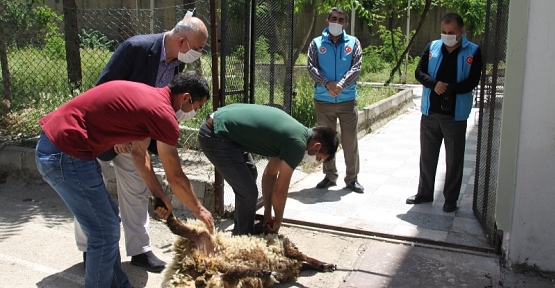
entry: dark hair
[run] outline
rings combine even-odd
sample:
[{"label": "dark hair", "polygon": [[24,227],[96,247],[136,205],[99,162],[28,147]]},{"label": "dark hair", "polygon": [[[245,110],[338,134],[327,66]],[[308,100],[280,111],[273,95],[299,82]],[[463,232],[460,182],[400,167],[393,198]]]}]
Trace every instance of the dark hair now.
[{"label": "dark hair", "polygon": [[333,12],[336,12],[342,14],[345,18],[345,20],[346,24],[349,20],[349,17],[347,12],[341,8],[337,7],[332,7],[330,11],[327,18],[329,20],[331,17]]},{"label": "dark hair", "polygon": [[442,21],[443,22],[447,24],[449,24],[453,21],[456,21],[458,28],[461,29],[464,27],[464,23],[462,18],[459,14],[455,13],[447,13],[447,14],[443,16]]},{"label": "dark hair", "polygon": [[321,152],[329,155],[329,157],[324,161],[327,162],[331,160],[334,159],[337,150],[339,145],[339,140],[337,136],[337,132],[333,129],[329,127],[320,126],[312,128],[313,134],[312,139],[316,141],[321,143],[320,153]]},{"label": "dark hair", "polygon": [[208,101],[210,98],[209,88],[205,78],[196,71],[188,71],[176,74],[171,82],[168,86],[170,89],[173,95],[175,95],[187,92],[191,95],[193,102],[199,100],[203,99],[205,96]]}]

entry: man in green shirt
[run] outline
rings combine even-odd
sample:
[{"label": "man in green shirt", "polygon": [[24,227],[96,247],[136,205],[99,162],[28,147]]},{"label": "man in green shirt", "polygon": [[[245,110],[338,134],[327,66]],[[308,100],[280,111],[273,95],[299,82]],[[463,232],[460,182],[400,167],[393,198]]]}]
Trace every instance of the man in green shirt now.
[{"label": "man in green shirt", "polygon": [[[256,181],[252,176],[243,156],[244,151],[270,157],[262,178],[262,191],[265,211],[263,223],[267,231],[277,233],[282,223],[285,204],[292,175],[294,170],[304,159],[309,158],[328,161],[333,159],[338,147],[339,140],[335,131],[327,127],[307,128],[282,110],[272,107],[253,104],[232,104],[221,108],[207,116],[199,131],[198,138],[200,146],[203,152],[233,189],[235,196],[235,210],[233,235],[254,234],[254,222],[258,192]],[[272,208],[275,215],[273,225],[267,225],[272,218]]]}]

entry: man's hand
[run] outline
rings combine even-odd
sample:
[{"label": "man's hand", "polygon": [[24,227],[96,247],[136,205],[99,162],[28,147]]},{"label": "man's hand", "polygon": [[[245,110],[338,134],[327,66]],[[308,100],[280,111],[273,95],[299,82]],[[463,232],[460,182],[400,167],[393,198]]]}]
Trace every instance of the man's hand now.
[{"label": "man's hand", "polygon": [[195,213],[195,217],[203,222],[206,226],[208,230],[211,234],[213,234],[215,230],[214,229],[214,220],[211,213],[204,207],[203,206],[199,209],[198,213]]},{"label": "man's hand", "polygon": [[326,82],[326,87],[328,91],[328,92],[332,97],[336,97],[342,92],[343,88],[341,85],[339,85],[337,81],[331,81],[327,83]]},{"label": "man's hand", "polygon": [[116,144],[114,147],[115,152],[118,154],[130,153],[131,151],[131,146],[132,146],[131,142],[127,142],[129,143]]},{"label": "man's hand", "polygon": [[281,221],[273,220],[275,219],[270,219],[270,221],[266,222],[265,220],[265,225],[266,233],[273,233],[277,234],[278,233],[281,226]]},{"label": "man's hand", "polygon": [[436,84],[435,88],[434,86],[434,92],[435,90],[436,94],[441,95],[448,89],[448,85],[450,84],[440,81],[439,80]]},{"label": "man's hand", "polygon": [[172,212],[173,208],[171,204],[171,201],[166,197],[162,197],[164,198],[160,198],[164,203],[164,204],[166,207],[161,206],[157,207],[154,211],[158,216],[165,220],[167,220],[167,219]]}]

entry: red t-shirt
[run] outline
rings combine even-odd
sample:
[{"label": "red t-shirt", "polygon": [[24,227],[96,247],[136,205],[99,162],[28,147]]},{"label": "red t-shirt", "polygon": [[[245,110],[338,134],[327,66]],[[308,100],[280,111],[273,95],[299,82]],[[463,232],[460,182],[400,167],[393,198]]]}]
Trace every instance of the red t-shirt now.
[{"label": "red t-shirt", "polygon": [[70,156],[81,158],[93,158],[117,144],[133,141],[139,141],[149,137],[173,146],[177,144],[180,132],[175,112],[172,106],[172,96],[169,87],[157,88],[135,82],[114,80],[95,87],[79,95],[39,120],[43,130],[56,147]]}]

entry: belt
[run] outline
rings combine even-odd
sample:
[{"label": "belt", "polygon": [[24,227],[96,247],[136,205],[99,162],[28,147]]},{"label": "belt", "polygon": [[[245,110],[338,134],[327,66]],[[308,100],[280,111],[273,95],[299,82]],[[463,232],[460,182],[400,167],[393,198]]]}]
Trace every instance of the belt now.
[{"label": "belt", "polygon": [[213,124],[213,113],[211,113],[207,118],[205,121],[207,127],[212,130],[214,129]]}]

